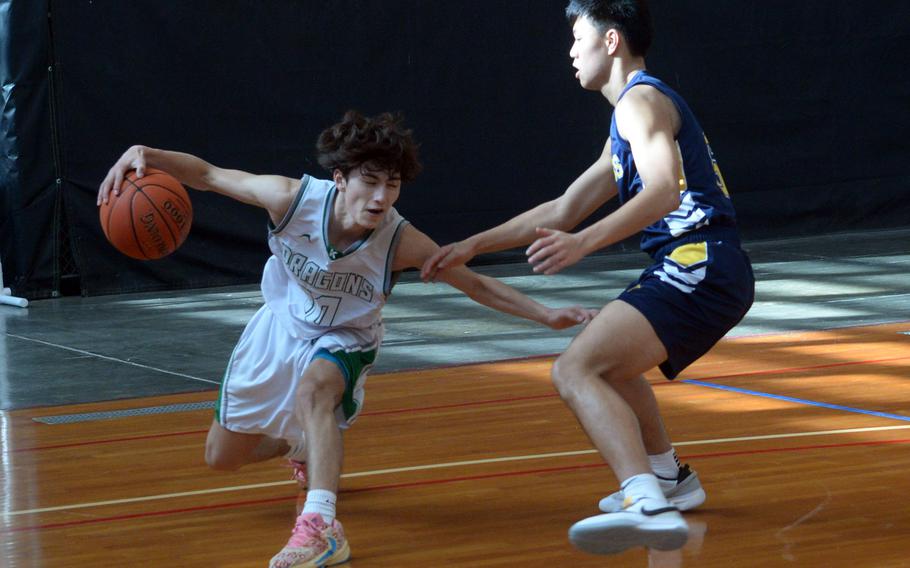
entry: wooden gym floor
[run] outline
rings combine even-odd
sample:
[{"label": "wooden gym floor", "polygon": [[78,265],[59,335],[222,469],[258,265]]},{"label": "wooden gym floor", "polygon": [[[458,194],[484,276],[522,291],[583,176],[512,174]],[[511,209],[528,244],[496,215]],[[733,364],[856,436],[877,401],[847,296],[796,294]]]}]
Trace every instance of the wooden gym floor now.
[{"label": "wooden gym floor", "polygon": [[[760,286],[757,306],[738,329],[673,383],[649,374],[680,456],[698,471],[709,495],[706,505],[686,515],[692,534],[683,550],[662,553],[636,550],[608,558],[576,552],[565,539],[569,524],[596,511],[596,500],[615,489],[615,481],[549,383],[550,357],[511,351],[524,337],[538,353],[555,353],[571,335],[547,335],[481,312],[464,316],[464,306],[446,295],[440,306],[427,306],[424,284],[404,284],[399,304],[388,312],[390,364],[368,381],[365,412],[346,436],[346,458],[338,511],[353,548],[351,567],[472,566],[712,566],[910,566],[910,316],[906,278],[908,260],[892,234],[863,237],[866,246],[852,249],[853,237],[833,248],[830,240],[753,246]],[[0,565],[5,567],[204,566],[263,566],[286,541],[295,513],[296,489],[278,460],[230,473],[211,472],[204,467],[202,449],[225,353],[256,303],[255,292],[248,290],[37,301],[26,312],[6,307],[0,315],[0,404]],[[586,296],[585,277],[598,273],[589,266],[564,277],[565,287],[546,289],[554,279],[525,282],[504,267],[489,270],[550,304]],[[420,310],[436,310],[437,328],[471,317],[463,326],[432,332]],[[633,269],[633,262],[605,256],[611,274]],[[483,355],[463,364],[491,343],[512,361]]]}]

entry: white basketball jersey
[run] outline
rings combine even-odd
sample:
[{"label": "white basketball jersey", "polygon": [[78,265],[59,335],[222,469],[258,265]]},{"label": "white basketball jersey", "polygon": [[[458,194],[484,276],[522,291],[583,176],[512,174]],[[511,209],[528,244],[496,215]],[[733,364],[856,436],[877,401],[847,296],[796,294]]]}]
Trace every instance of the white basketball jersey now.
[{"label": "white basketball jersey", "polygon": [[381,339],[381,311],[391,290],[392,282],[391,265],[402,230],[407,222],[394,208],[390,209],[381,223],[367,238],[344,253],[336,251],[328,241],[328,224],[337,190],[334,182],[304,175],[300,190],[279,226],[270,226],[269,246],[273,254],[266,263],[262,281],[262,293],[267,304],[289,333],[300,338],[310,339],[339,328],[368,331]]}]

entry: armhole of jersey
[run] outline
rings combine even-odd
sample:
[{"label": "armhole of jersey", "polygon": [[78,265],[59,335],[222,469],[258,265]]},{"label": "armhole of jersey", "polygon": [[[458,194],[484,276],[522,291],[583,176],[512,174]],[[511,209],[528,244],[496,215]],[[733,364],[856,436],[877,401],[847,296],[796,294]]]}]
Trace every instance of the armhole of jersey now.
[{"label": "armhole of jersey", "polygon": [[[669,89],[665,84],[663,89],[656,78],[649,76],[640,80],[634,85],[627,87],[627,91],[637,86],[642,85],[650,87],[656,90],[670,101],[676,110],[680,120],[680,130],[674,134],[674,140],[678,141],[681,134],[686,123],[685,115],[682,109],[670,92],[664,90],[664,88]],[[630,144],[627,139],[623,138],[619,132],[618,122],[616,128],[617,138],[621,145],[630,148]],[[611,122],[616,122],[615,114],[615,110],[611,117]]]},{"label": "armhole of jersey", "polygon": [[669,99],[676,110],[679,118],[679,130],[674,135],[674,140],[678,141],[686,125],[686,116],[676,99],[676,98],[669,93],[655,86],[655,88],[662,94]]},{"label": "armhole of jersey", "polygon": [[383,280],[383,294],[387,296],[391,293],[395,278],[393,277],[392,266],[403,231],[404,227],[410,223],[405,219],[401,219],[396,227],[395,232],[390,242],[386,262],[384,279]]},{"label": "armhole of jersey", "polygon": [[322,212],[320,224],[320,229],[326,253],[331,256],[330,243],[328,236],[328,225],[330,213],[330,209],[333,204],[337,190],[337,186],[333,184],[326,193],[322,205]]},{"label": "armhole of jersey", "polygon": [[269,229],[271,234],[276,234],[282,231],[290,221],[299,206],[312,178],[309,175],[305,174],[302,179],[301,186],[291,205],[290,205],[281,222],[276,226],[269,219]]},{"label": "armhole of jersey", "polygon": [[658,79],[652,76],[649,76],[639,84],[647,85],[656,90],[670,101],[676,110],[680,121],[679,131],[674,134],[674,140],[678,141],[686,122],[685,118],[685,114],[674,96],[674,94],[668,85],[659,81]]}]

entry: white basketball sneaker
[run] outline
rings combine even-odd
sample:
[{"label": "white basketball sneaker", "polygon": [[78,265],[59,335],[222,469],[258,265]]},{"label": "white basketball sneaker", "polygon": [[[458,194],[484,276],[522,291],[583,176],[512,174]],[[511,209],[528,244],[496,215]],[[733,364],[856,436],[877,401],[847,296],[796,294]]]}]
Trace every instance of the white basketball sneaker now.
[{"label": "white basketball sneaker", "polygon": [[586,518],[574,524],[569,530],[569,540],[577,549],[594,554],[615,554],[631,548],[642,547],[665,551],[681,548],[686,542],[688,537],[688,526],[677,508],[661,500],[643,498],[618,511]]},{"label": "white basketball sneaker", "polygon": [[[706,499],[706,494],[695,471],[691,470],[687,463],[679,469],[676,480],[658,477],[659,483],[667,500],[681,511],[691,510],[703,504]],[[598,505],[600,510],[606,513],[619,512],[623,507],[624,495],[620,490],[600,500]]]}]

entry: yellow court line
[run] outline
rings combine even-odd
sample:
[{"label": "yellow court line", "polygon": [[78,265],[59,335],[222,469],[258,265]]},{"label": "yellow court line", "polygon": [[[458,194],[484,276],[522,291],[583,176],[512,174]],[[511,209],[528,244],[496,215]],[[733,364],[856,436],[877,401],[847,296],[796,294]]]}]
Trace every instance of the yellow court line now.
[{"label": "yellow court line", "polygon": [[[294,479],[275,482],[234,486],[184,492],[153,495],[123,499],[82,503],[26,510],[0,512],[3,517],[9,517],[58,511],[71,510],[122,504],[143,502],[218,493],[242,491],[278,486],[295,483]],[[340,475],[343,479],[456,467],[519,461],[536,460],[594,454],[597,450],[585,450],[493,458],[432,464],[358,472]],[[888,426],[777,434],[677,442],[674,446],[690,446],[802,437],[910,429],[910,425]]]}]

